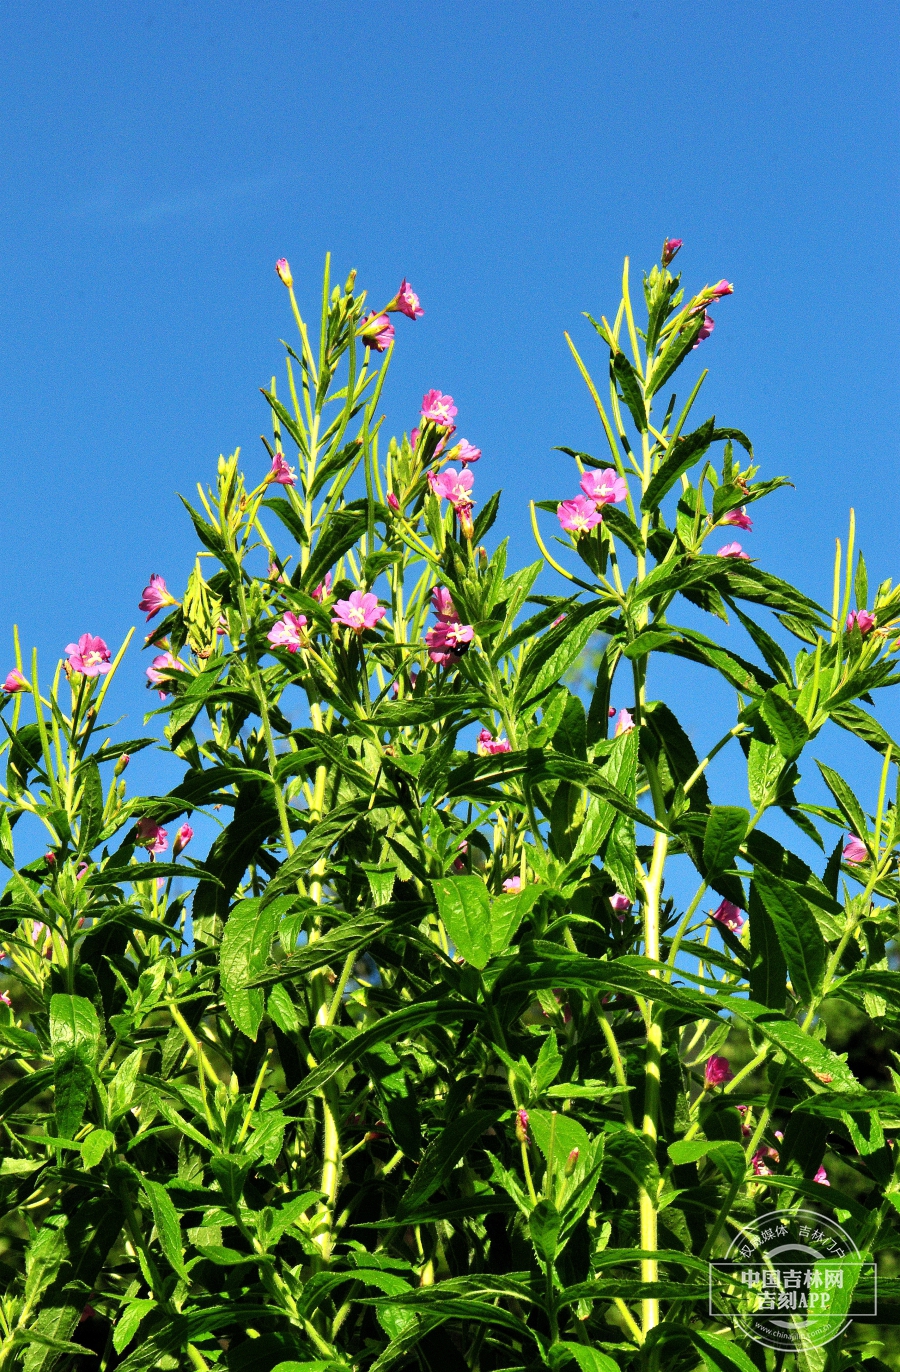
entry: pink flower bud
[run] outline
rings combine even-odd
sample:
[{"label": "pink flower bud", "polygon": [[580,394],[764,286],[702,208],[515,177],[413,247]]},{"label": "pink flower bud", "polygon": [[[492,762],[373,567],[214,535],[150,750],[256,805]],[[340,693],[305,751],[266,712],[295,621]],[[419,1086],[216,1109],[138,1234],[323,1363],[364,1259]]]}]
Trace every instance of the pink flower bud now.
[{"label": "pink flower bud", "polygon": [[515,1127],[516,1137],[519,1142],[526,1145],[529,1141],[528,1134],[529,1116],[524,1107],[518,1107],[516,1114],[516,1123]]},{"label": "pink flower bud", "polygon": [[329,570],[325,576],[324,580],[316,586],[312,593],[312,598],[316,601],[321,603],[325,599],[330,598],[332,582],[332,574]]},{"label": "pink flower bud", "polygon": [[117,777],[121,775],[130,763],[130,755],[124,752],[116,762],[114,768],[114,775]]},{"label": "pink flower bud", "polygon": [[732,284],[723,279],[710,289],[713,299],[721,299],[728,295],[734,293],[734,288]]},{"label": "pink flower bud", "polygon": [[387,503],[392,510],[399,513],[400,505],[397,496],[392,492],[390,492],[387,497]]},{"label": "pink flower bud", "polygon": [[570,1177],[574,1171],[578,1161],[580,1151],[578,1147],[574,1147],[568,1154],[564,1168],[564,1173],[565,1177]]},{"label": "pink flower bud", "polygon": [[293,284],[293,279],[287,259],[281,258],[276,261],[275,269],[280,279],[286,287],[290,288]]},{"label": "pink flower bud", "polygon": [[848,616],[846,624],[846,631],[851,633],[855,625],[858,628],[862,636],[866,636],[874,626],[875,620],[874,615],[864,609],[851,611]]},{"label": "pink flower bud", "polygon": [[631,910],[632,902],[625,894],[616,891],[609,899],[611,907],[618,917],[619,921],[624,921],[625,914]]},{"label": "pink flower bud", "polygon": [[3,685],[4,692],[11,695],[24,691],[30,691],[31,687],[23,675],[18,668],[13,668],[7,675]]},{"label": "pink flower bud", "polygon": [[720,1085],[734,1079],[727,1058],[713,1054],[707,1061],[705,1065],[704,1078],[707,1087],[712,1087]]},{"label": "pink flower bud", "polygon": [[704,313],[704,320],[693,347],[695,350],[699,344],[710,336],[714,329],[715,325],[715,321],[708,313]]},{"label": "pink flower bud", "polygon": [[831,1186],[825,1169],[823,1165],[820,1165],[813,1179],[818,1184],[826,1186]]},{"label": "pink flower bud", "polygon": [[683,245],[683,239],[665,239],[662,254],[662,262],[663,266],[668,267]]},{"label": "pink flower bud", "polygon": [[860,864],[868,861],[869,855],[865,845],[856,835],[851,835],[844,849],[842,854],[844,861],[850,864]]},{"label": "pink flower bud", "polygon": [[177,858],[190,842],[194,836],[194,831],[188,823],[184,823],[176,832],[173,848],[173,855]]}]

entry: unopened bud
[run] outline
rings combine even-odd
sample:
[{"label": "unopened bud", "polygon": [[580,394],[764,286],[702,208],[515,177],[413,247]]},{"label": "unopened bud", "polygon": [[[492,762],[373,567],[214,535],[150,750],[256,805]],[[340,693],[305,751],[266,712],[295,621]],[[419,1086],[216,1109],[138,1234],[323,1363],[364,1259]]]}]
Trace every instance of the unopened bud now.
[{"label": "unopened bud", "polygon": [[114,768],[114,775],[118,777],[128,767],[130,760],[130,754],[124,753],[117,761]]},{"label": "unopened bud", "polygon": [[460,506],[457,511],[459,520],[459,525],[462,536],[470,541],[474,534],[474,526],[471,517],[471,506]]},{"label": "unopened bud", "polygon": [[477,551],[479,569],[482,571],[486,571],[488,564],[488,558],[486,549],[480,545]]},{"label": "unopened bud", "polygon": [[387,497],[387,502],[390,508],[395,511],[399,511],[400,507],[397,496],[392,492],[390,492]]},{"label": "unopened bud", "polygon": [[529,1141],[528,1130],[529,1119],[528,1114],[524,1107],[519,1107],[516,1113],[516,1123],[515,1127],[516,1137],[519,1142],[526,1145]]},{"label": "unopened bud", "polygon": [[564,1174],[566,1178],[571,1176],[577,1164],[579,1155],[579,1148],[575,1147],[570,1152],[567,1157],[564,1169]]},{"label": "unopened bud", "polygon": [[190,842],[194,836],[194,832],[190,825],[185,822],[178,830],[175,837],[173,848],[173,854],[176,858]]},{"label": "unopened bud", "polygon": [[276,272],[284,285],[289,288],[293,286],[293,279],[287,258],[282,258],[277,260],[275,267]]},{"label": "unopened bud", "polygon": [[683,240],[679,239],[666,239],[662,251],[662,263],[664,267],[668,267],[683,245]]}]

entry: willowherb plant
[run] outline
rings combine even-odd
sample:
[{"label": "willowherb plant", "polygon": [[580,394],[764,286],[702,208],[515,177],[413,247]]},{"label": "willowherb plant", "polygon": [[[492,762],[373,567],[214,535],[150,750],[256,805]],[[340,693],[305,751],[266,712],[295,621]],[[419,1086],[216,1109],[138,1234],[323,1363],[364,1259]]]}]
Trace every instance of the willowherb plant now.
[{"label": "willowherb plant", "polygon": [[[767,1350],[710,1313],[708,1263],[754,1215],[812,1207],[838,1217],[865,1258],[892,1249],[900,1197],[892,1138],[900,1116],[894,1070],[862,1082],[828,1042],[829,1016],[861,1009],[889,1041],[900,1014],[900,985],[888,957],[898,918],[896,743],[860,701],[899,680],[892,655],[900,592],[883,583],[869,608],[864,561],[839,550],[831,611],[758,566],[732,537],[782,478],[759,480],[748,438],[711,420],[689,428],[703,376],[680,409],[666,385],[713,327],[706,308],[732,291],[727,281],[684,298],[670,240],[643,284],[646,324],[637,328],[627,278],[614,323],[592,321],[610,360],[608,403],[571,345],[601,420],[608,458],[563,449],[578,470],[531,512],[542,558],[509,572],[504,542],[488,549],[499,498],[474,502],[477,448],[457,435],[453,399],[430,389],[411,435],[385,442],[377,416],[398,314],[422,315],[408,282],[382,311],[368,311],[353,277],[332,291],[326,269],[318,347],[313,349],[285,260],[278,262],[300,336],[286,358],[286,389],[264,391],[274,422],[264,478],[249,489],[235,453],[189,511],[202,548],[179,601],[154,574],[140,603],[155,626],[148,677],[184,779],[166,796],[127,798],[124,767],[152,736],[113,744],[104,714],[119,655],[87,633],[70,646],[49,687],[19,656],[4,685],[6,775],[0,819],[3,961],[0,1369],[366,1369],[671,1368],[882,1367],[858,1325],[821,1349]],[[648,667],[655,653],[676,654],[735,688],[735,723],[696,751],[672,704],[648,698]],[[883,755],[880,790],[866,806],[828,765],[818,764],[833,806],[801,800],[802,759],[829,720]],[[746,757],[748,802],[711,803],[707,767],[724,747]],[[590,643],[600,642],[588,707],[563,683]],[[21,821],[44,826],[46,854],[17,866],[14,837]],[[715,639],[714,627],[732,616],[748,633],[747,659]],[[790,820],[822,862],[818,873],[781,842]],[[182,856],[198,824],[221,828],[203,860]],[[566,594],[534,593],[545,559],[567,582]],[[683,599],[709,616],[706,635],[674,617]],[[547,552],[537,512],[561,525],[563,551]],[[683,903],[667,870],[694,870],[697,891]],[[835,1296],[838,1317],[861,1290],[862,1277]]]}]

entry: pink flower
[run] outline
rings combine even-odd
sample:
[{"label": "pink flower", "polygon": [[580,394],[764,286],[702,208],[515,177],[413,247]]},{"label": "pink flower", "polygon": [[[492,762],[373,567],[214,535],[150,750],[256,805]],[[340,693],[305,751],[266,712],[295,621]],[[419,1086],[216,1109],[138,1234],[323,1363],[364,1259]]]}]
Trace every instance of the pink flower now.
[{"label": "pink flower", "polygon": [[588,498],[594,501],[598,508],[608,503],[619,503],[626,499],[628,490],[626,481],[613,469],[606,469],[601,472],[593,470],[585,473],[581,480],[581,489]]},{"label": "pink flower", "polygon": [[460,439],[458,446],[458,459],[464,467],[478,461],[482,455],[482,450],[469,443],[466,439]]},{"label": "pink flower", "polygon": [[505,880],[502,884],[503,890],[508,893],[517,894],[521,891],[521,876],[515,875]]},{"label": "pink flower", "polygon": [[294,471],[287,463],[283,453],[276,453],[273,458],[272,468],[267,478],[267,484],[275,483],[285,486],[292,486],[296,484],[296,475]]},{"label": "pink flower", "polygon": [[336,617],[332,621],[333,625],[346,627],[359,634],[368,629],[373,629],[386,614],[386,609],[379,605],[377,597],[372,592],[352,591],[347,600],[336,601],[334,608]]},{"label": "pink flower", "polygon": [[725,545],[717,551],[716,556],[721,558],[743,560],[750,560],[750,555],[746,553],[738,542],[733,542]]},{"label": "pink flower", "polygon": [[456,620],[450,621],[442,619],[425,634],[425,643],[429,650],[429,658],[437,664],[445,666],[454,665],[459,661],[474,636],[473,626],[463,624]]},{"label": "pink flower", "polygon": [[0,1002],[8,1008],[12,1008],[12,1004],[11,999],[6,992],[0,992]]},{"label": "pink flower", "polygon": [[772,1169],[766,1164],[766,1158],[770,1150],[764,1149],[759,1149],[752,1155],[751,1164],[754,1175],[763,1177],[772,1175]]},{"label": "pink flower", "polygon": [[293,654],[306,644],[305,630],[307,625],[307,617],[289,612],[284,613],[283,617],[274,624],[267,635],[268,640],[273,646],[280,647]]},{"label": "pink flower", "polygon": [[721,521],[722,524],[738,527],[749,531],[753,528],[752,520],[746,515],[746,507],[730,510]]},{"label": "pink flower", "polygon": [[151,574],[149,583],[144,589],[138,607],[141,611],[147,611],[146,620],[152,619],[164,606],[177,604],[176,600],[168,593],[166,583],[162,576],[155,574]]},{"label": "pink flower", "polygon": [[726,296],[732,294],[734,290],[733,284],[727,282],[726,280],[722,279],[714,286],[711,289],[712,298],[717,299],[721,299]]},{"label": "pink flower", "polygon": [[662,254],[662,262],[663,266],[668,267],[683,245],[683,240],[679,239],[666,239],[664,243]]},{"label": "pink flower", "polygon": [[275,269],[280,279],[286,287],[290,288],[293,284],[293,279],[288,262],[286,258],[281,258],[276,261]]},{"label": "pink flower", "polygon": [[484,728],[480,731],[477,742],[479,755],[496,755],[509,752],[511,748],[509,741],[499,737],[495,739],[489,730]]},{"label": "pink flower", "polygon": [[163,688],[158,692],[160,699],[164,699],[166,695],[172,693],[172,686],[161,673],[166,672],[183,670],[183,664],[168,651],[153,659],[151,666],[147,669],[145,674],[150,684],[155,685],[163,684]]},{"label": "pink flower", "polygon": [[704,1078],[707,1087],[712,1087],[720,1085],[733,1079],[733,1074],[730,1069],[729,1061],[725,1058],[714,1054],[707,1061],[705,1065]]},{"label": "pink flower", "polygon": [[634,721],[632,716],[628,710],[624,708],[620,710],[616,719],[614,730],[614,738],[631,731],[634,727]]},{"label": "pink flower", "polygon": [[845,862],[852,864],[860,864],[869,860],[869,855],[865,845],[856,835],[851,835],[843,851],[842,855]]},{"label": "pink flower", "polygon": [[475,474],[464,468],[458,473],[451,467],[438,474],[429,471],[427,478],[433,493],[440,499],[447,499],[457,510],[462,506],[471,507],[471,493]]},{"label": "pink flower", "polygon": [[77,880],[82,880],[89,870],[89,866],[87,862],[81,862],[78,867],[75,874]]},{"label": "pink flower", "polygon": [[739,907],[724,898],[712,914],[712,918],[734,932],[739,933],[745,921]]},{"label": "pink flower", "polygon": [[146,817],[139,820],[137,824],[136,843],[147,848],[151,854],[160,854],[168,849],[168,838],[167,831],[150,818]]},{"label": "pink flower", "polygon": [[529,1118],[528,1113],[524,1107],[519,1107],[516,1112],[516,1122],[515,1129],[517,1140],[523,1144],[528,1144],[528,1132]]},{"label": "pink flower", "polygon": [[611,907],[618,917],[620,921],[624,921],[624,915],[631,910],[632,902],[625,894],[616,891],[609,899]]},{"label": "pink flower", "polygon": [[104,640],[86,633],[82,635],[76,643],[67,645],[65,650],[68,655],[68,662],[73,671],[89,678],[105,675],[113,669],[110,660],[110,652]]},{"label": "pink flower", "polygon": [[384,352],[393,343],[395,334],[394,328],[386,314],[377,315],[370,313],[362,323],[359,332],[365,346],[370,349],[379,353]]},{"label": "pink flower", "polygon": [[423,420],[429,420],[442,427],[453,429],[453,418],[458,412],[451,396],[443,395],[440,391],[433,389],[427,392],[423,398],[421,414]]},{"label": "pink flower", "polygon": [[831,1187],[828,1178],[827,1173],[823,1165],[820,1165],[813,1179],[818,1184]]},{"label": "pink flower", "polygon": [[570,500],[561,502],[557,510],[558,519],[563,529],[580,536],[583,532],[588,532],[601,522],[602,516],[595,506],[594,502],[582,494]]},{"label": "pink flower", "polygon": [[695,350],[699,344],[710,336],[714,329],[715,325],[714,319],[707,313],[704,313],[704,320],[693,347]]},{"label": "pink flower", "polygon": [[3,691],[10,695],[24,691],[30,691],[31,687],[23,675],[18,668],[13,668],[8,674],[3,684]]},{"label": "pink flower", "polygon": [[321,603],[325,599],[329,597],[331,593],[332,579],[332,572],[328,571],[325,576],[323,581],[319,583],[312,593],[312,598],[316,601]]},{"label": "pink flower", "polygon": [[390,508],[396,512],[399,512],[400,508],[399,500],[393,492],[389,492],[387,498],[387,503]]},{"label": "pink flower", "polygon": [[432,609],[439,619],[451,619],[456,620],[458,617],[449,591],[445,587],[437,586],[433,590],[431,599]]},{"label": "pink flower", "polygon": [[854,610],[849,613],[846,625],[847,632],[851,632],[855,624],[863,636],[867,635],[874,626],[875,621],[874,615],[866,610]]},{"label": "pink flower", "polygon": [[177,858],[190,842],[194,836],[194,831],[188,823],[183,823],[177,831],[175,837],[173,851],[173,855]]},{"label": "pink flower", "polygon": [[387,312],[400,312],[412,320],[422,317],[424,312],[420,305],[419,298],[404,277],[396,295],[386,308]]},{"label": "pink flower", "polygon": [[[281,584],[290,584],[288,578],[275,561],[269,563],[267,570],[267,576],[268,580]],[[218,632],[224,632],[224,626]]]}]

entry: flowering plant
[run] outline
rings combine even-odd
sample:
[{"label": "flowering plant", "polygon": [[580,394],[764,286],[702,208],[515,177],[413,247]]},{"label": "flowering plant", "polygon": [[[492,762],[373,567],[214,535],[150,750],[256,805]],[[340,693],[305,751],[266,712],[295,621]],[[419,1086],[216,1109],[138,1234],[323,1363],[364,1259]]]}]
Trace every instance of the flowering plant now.
[{"label": "flowering plant", "polygon": [[[642,285],[647,321],[638,329],[626,270],[615,322],[592,321],[610,364],[607,402],[571,341],[608,445],[605,457],[563,448],[577,471],[531,513],[541,558],[511,571],[504,541],[490,545],[499,500],[476,489],[491,456],[455,436],[456,402],[432,387],[408,436],[383,441],[378,408],[393,347],[423,310],[407,281],[383,310],[368,310],[353,276],[333,291],[326,271],[317,347],[298,308],[288,262],[278,261],[300,337],[286,358],[286,394],[265,391],[274,429],[255,485],[229,456],[189,512],[202,548],[180,601],[154,573],[139,603],[150,620],[148,686],[183,779],[166,796],[128,797],[124,769],[153,736],[115,743],[104,710],[125,652],[85,632],[47,685],[18,653],[3,687],[7,767],[0,817],[0,858],[10,873],[0,904],[5,979],[0,1016],[4,1289],[0,1306],[0,1370],[206,1368],[386,1372],[416,1365],[476,1369],[763,1368],[777,1364],[710,1315],[708,1263],[743,1222],[772,1207],[833,1206],[864,1256],[891,1248],[899,1206],[897,1077],[861,1080],[828,1040],[834,1011],[861,1009],[886,1036],[900,1018],[900,982],[888,959],[898,913],[896,743],[863,703],[898,680],[892,655],[900,591],[884,582],[870,598],[863,559],[839,550],[830,610],[767,571],[728,536],[784,479],[760,478],[748,437],[711,419],[690,428],[703,377],[680,408],[664,388],[711,330],[706,306],[732,293],[725,280],[687,297],[669,268],[682,243],[672,239]],[[722,678],[735,693],[735,720],[697,749],[670,704],[650,697],[650,662],[662,652]],[[882,758],[879,793],[866,805],[835,769],[817,764],[830,801],[802,786],[804,758],[828,725],[849,732]],[[707,777],[724,748],[746,761],[747,798],[716,804]],[[803,1368],[858,1367],[864,1354],[853,1329]],[[596,677],[586,703],[564,683],[595,642]],[[716,639],[715,624],[732,617],[748,634],[748,657]],[[24,861],[13,839],[42,824],[47,851]],[[214,826],[219,829],[202,860],[183,853]],[[546,563],[564,580],[560,590],[537,583]],[[786,844],[790,825],[817,865]]]}]

